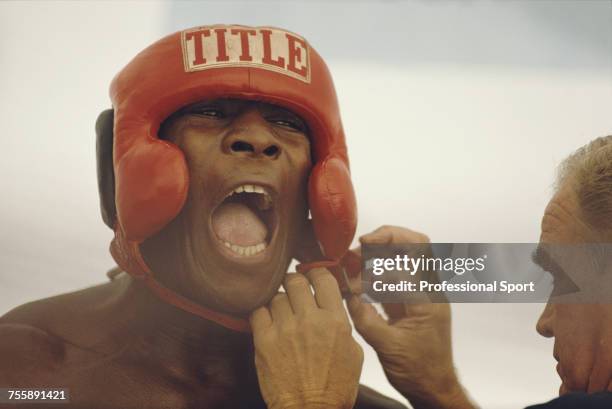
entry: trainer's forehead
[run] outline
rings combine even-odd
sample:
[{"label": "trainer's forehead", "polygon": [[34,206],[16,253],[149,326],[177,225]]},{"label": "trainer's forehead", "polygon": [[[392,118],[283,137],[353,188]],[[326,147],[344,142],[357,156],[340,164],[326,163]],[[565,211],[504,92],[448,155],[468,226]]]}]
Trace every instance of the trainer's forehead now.
[{"label": "trainer's forehead", "polygon": [[593,232],[584,222],[581,217],[581,211],[576,194],[570,184],[564,184],[558,191],[549,202],[542,217],[540,241],[546,243],[571,243],[588,242],[591,240]]}]

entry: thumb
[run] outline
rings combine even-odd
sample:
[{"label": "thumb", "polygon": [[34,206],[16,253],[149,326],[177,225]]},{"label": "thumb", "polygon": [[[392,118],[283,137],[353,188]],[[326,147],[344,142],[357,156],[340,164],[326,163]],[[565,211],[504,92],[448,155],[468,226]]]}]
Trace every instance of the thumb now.
[{"label": "thumb", "polygon": [[347,302],[348,311],[358,332],[365,340],[369,344],[376,350],[393,335],[393,329],[381,315],[376,310],[373,305],[362,302],[358,296],[352,296]]}]

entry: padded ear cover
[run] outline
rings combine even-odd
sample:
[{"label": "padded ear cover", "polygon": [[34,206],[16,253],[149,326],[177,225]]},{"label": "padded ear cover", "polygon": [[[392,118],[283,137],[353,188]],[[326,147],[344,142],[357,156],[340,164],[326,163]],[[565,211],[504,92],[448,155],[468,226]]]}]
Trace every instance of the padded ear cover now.
[{"label": "padded ear cover", "polygon": [[182,151],[173,144],[156,138],[147,134],[148,123],[142,128],[129,123],[122,131],[123,135],[128,135],[126,140],[139,141],[123,151],[119,158],[119,147],[115,144],[116,203],[119,221],[128,239],[132,241],[140,242],[160,230],[181,211],[186,199],[189,185],[189,177],[187,165]]},{"label": "padded ear cover", "polygon": [[357,218],[356,201],[350,177],[349,170],[345,161],[337,157],[331,156],[317,163],[312,170],[309,181],[309,202],[312,215],[314,231],[325,254],[328,258],[337,259],[341,258],[350,246],[356,230]]},{"label": "padded ear cover", "polygon": [[96,151],[97,173],[98,187],[100,202],[100,208],[103,221],[109,227],[113,230],[116,220],[115,193],[115,180],[113,166],[113,129],[114,113],[113,109],[109,109],[100,113],[96,122],[95,128],[96,132]]}]

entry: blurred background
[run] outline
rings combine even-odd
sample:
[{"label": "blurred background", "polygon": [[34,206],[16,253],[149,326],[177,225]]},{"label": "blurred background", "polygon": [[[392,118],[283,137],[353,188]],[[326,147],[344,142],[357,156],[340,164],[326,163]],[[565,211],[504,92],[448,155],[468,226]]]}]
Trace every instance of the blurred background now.
[{"label": "blurred background", "polygon": [[[348,142],[359,206],[359,235],[385,224],[395,224],[426,232],[436,242],[537,242],[540,218],[551,193],[557,164],[572,151],[597,136],[612,133],[612,2],[608,1],[349,1],[97,2],[26,1],[0,3],[0,116],[3,130],[0,187],[0,315],[21,303],[103,282],[105,271],[114,265],[107,249],[112,235],[100,220],[96,182],[94,124],[99,112],[110,107],[107,89],[113,76],[140,50],[167,33],[192,26],[219,23],[280,26],[304,35],[327,61],[336,82]],[[539,338],[534,326],[542,304],[454,305],[453,340],[457,366],[463,383],[482,407],[498,409],[518,408],[555,397],[559,385],[552,356],[552,341]],[[389,386],[372,350],[367,348],[362,382],[396,398],[400,396]]]}]

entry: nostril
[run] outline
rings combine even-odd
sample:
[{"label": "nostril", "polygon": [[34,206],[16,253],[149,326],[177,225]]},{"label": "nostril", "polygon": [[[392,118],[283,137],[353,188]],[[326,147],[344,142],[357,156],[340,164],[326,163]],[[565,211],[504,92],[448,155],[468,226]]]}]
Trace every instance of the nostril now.
[{"label": "nostril", "polygon": [[279,149],[276,145],[272,145],[268,147],[262,152],[267,156],[272,157],[278,154]]},{"label": "nostril", "polygon": [[253,145],[243,141],[237,141],[233,143],[232,142],[231,149],[232,151],[237,152],[254,152],[254,148]]}]

